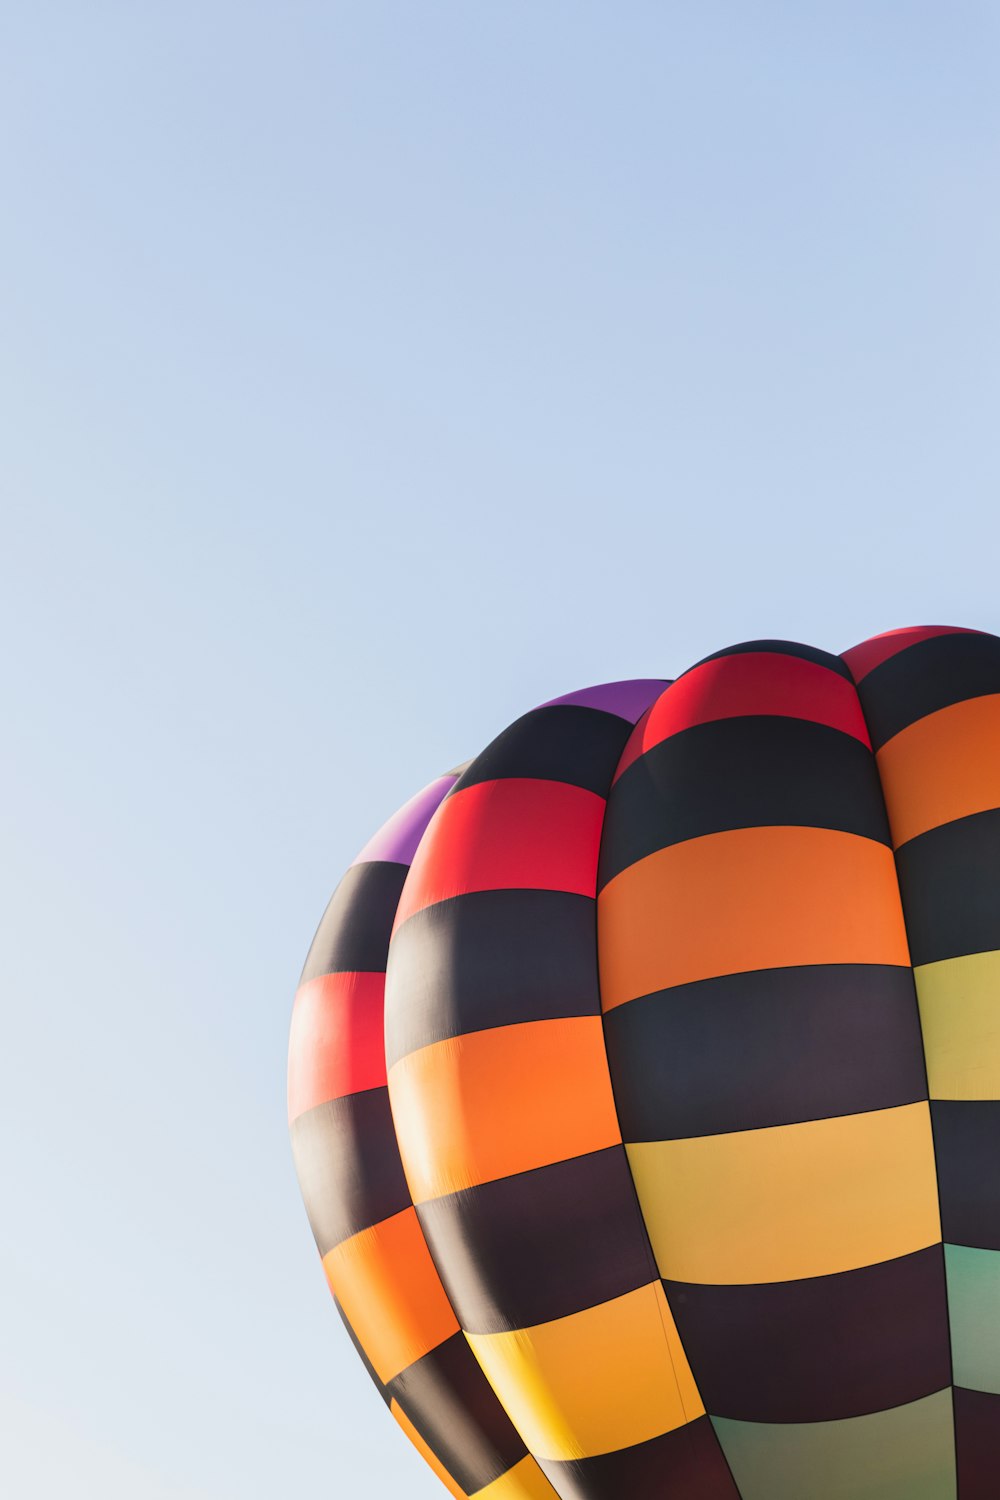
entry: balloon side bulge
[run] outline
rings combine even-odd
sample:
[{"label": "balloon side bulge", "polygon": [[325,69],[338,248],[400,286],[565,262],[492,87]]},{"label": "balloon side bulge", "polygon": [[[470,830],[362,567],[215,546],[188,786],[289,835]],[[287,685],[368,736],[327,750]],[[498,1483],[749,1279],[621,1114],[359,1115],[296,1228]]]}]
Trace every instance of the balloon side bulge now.
[{"label": "balloon side bulge", "polygon": [[651,684],[626,719],[620,698],[595,689],[543,707],[518,720],[473,762],[443,806],[413,863],[397,916],[387,969],[386,1034],[390,1099],[407,1180],[436,1266],[476,1357],[530,1450],[564,1500],[640,1500],[676,1491],[692,1500],[739,1500],[676,1334],[635,1197],[610,1085],[596,969],[595,887],[606,795],[635,717],[663,685]]},{"label": "balloon side bulge", "polygon": [[608,1053],[625,1144],[666,1296],[694,1375],[744,1500],[915,1500],[945,1500],[953,1480],[947,1335],[936,1183],[919,1024],[885,812],[868,733],[849,670],[837,657],[794,643],[767,641],[736,646],[690,669],[654,705],[637,751],[631,746],[610,795],[601,858],[598,922],[601,988]]},{"label": "balloon side bulge", "polygon": [[383,1016],[385,969],[391,928],[409,865],[431,818],[457,776],[439,778],[403,808],[367,845],[337,888],[314,940],[296,997],[289,1051],[289,1114],[296,1167],[309,1218],[334,1300],[368,1372],[401,1428],[456,1500],[474,1494],[494,1500],[552,1500],[552,1491],[514,1431],[471,1356],[429,1256],[402,1171],[387,1097]]},{"label": "balloon side bulge", "polygon": [[995,1494],[1000,1462],[1000,639],[980,632],[926,627],[889,633],[846,653],[871,732],[888,812],[913,965],[925,1053],[940,1196],[951,1339],[954,1421],[959,1500],[985,1500]]}]

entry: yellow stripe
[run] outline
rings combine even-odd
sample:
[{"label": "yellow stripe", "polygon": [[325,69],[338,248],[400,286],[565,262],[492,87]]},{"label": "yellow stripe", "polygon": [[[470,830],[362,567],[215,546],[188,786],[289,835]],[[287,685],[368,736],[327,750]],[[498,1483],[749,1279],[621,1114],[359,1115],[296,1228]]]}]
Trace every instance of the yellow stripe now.
[{"label": "yellow stripe", "polygon": [[661,1275],[666,1279],[709,1284],[742,1284],[783,1281],[830,1274],[884,1261],[927,1247],[941,1238],[929,1106],[921,1103],[871,1113],[727,1134],[626,1146],[639,1198]]},{"label": "yellow stripe", "polygon": [[659,1281],[610,1301],[558,1320],[527,1329],[488,1335],[466,1335],[479,1363],[529,1450],[543,1460],[574,1460],[613,1451],[654,1438],[702,1415],[704,1411]]},{"label": "yellow stripe", "polygon": [[469,1500],[558,1500],[556,1493],[532,1457],[528,1456],[497,1479],[475,1493]]},{"label": "yellow stripe", "polygon": [[1000,1100],[1000,952],[994,951],[959,957],[921,966],[914,969],[931,1098],[959,1100]]}]

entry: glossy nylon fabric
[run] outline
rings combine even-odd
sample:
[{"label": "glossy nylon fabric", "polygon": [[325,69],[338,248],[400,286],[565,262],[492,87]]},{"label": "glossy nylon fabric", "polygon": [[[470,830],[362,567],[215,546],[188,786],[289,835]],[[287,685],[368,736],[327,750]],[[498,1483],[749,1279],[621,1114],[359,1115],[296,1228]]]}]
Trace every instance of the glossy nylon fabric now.
[{"label": "glossy nylon fabric", "polygon": [[597,868],[608,791],[633,728],[610,696],[546,705],[517,721],[473,762],[442,804],[414,860],[395,919],[386,989],[387,1084],[407,1178],[428,1245],[472,1350],[534,1457],[560,1496],[663,1493],[671,1486],[694,1500],[737,1493],[679,1340],[639,1208],[619,1125],[605,1045],[597,964]]},{"label": "glossy nylon fabric", "polygon": [[527,715],[490,746],[448,792],[420,842],[396,912],[388,966],[385,1027],[388,1097],[416,1219],[467,1344],[553,1489],[562,1497],[681,1497],[696,1500],[982,1500],[996,1494],[1000,1442],[1000,641],[975,632],[931,628],[890,633],[837,657],[788,642],[753,642],[720,653],[632,705],[633,732],[596,689]]},{"label": "glossy nylon fabric", "polygon": [[473,1358],[429,1256],[404,1177],[389,1108],[383,1036],[383,997],[389,937],[405,875],[428,821],[457,777],[440,777],[397,813],[362,851],[335,891],[313,942],[295,997],[289,1051],[289,1118],[294,1160],[306,1208],[335,1304],[377,1389],[403,1431],[456,1499],[476,1494],[482,1500],[552,1500],[553,1494]]}]

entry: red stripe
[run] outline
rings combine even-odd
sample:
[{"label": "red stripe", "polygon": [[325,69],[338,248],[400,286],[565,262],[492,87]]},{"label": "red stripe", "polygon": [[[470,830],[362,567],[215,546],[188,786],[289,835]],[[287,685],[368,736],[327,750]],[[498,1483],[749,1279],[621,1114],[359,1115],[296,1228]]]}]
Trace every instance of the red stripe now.
[{"label": "red stripe", "polygon": [[797,718],[828,725],[871,745],[855,687],[848,680],[823,665],[797,657],[774,652],[740,652],[703,663],[675,681],[655,702],[644,721],[639,722],[622,756],[616,776],[620,776],[627,765],[665,739],[696,725],[739,716],[775,716]]},{"label": "red stripe", "polygon": [[648,747],[645,743],[646,730],[650,716],[660,699],[657,699],[645,712],[637,722],[628,740],[620,758],[613,780],[613,784],[634,761],[641,757]]},{"label": "red stripe", "polygon": [[396,916],[395,929],[418,910],[451,897],[477,891],[501,889],[548,889],[595,896],[597,861],[606,800],[585,789],[559,782],[522,778],[512,778],[473,785],[448,797],[432,821],[420,845],[405,884]]},{"label": "red stripe", "polygon": [[841,654],[841,659],[848,665],[856,683],[860,681],[878,665],[911,646],[938,636],[956,633],[983,633],[963,627],[939,626],[901,628],[886,632],[869,639]]},{"label": "red stripe", "polygon": [[288,1068],[288,1102],[289,1122],[317,1104],[386,1084],[386,1069],[383,1028],[385,974],[380,972],[326,974],[305,983],[297,992],[292,1016]]}]

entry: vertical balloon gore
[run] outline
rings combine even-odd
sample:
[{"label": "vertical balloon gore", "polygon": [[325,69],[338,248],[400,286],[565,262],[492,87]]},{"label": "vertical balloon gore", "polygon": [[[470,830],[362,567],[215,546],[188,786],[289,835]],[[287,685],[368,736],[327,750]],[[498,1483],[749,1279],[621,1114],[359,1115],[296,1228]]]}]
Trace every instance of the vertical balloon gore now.
[{"label": "vertical balloon gore", "polygon": [[463,768],[431,783],[372,839],[338,885],[307,960],[294,1006],[289,1063],[289,1112],[296,1169],[330,1289],[369,1374],[398,1423],[453,1496],[518,1500],[995,1500],[1000,1463],[1000,639],[970,629],[924,627],[892,631],[837,656],[796,642],[752,641],[715,653],[673,681],[640,679],[571,692],[523,715]]}]

